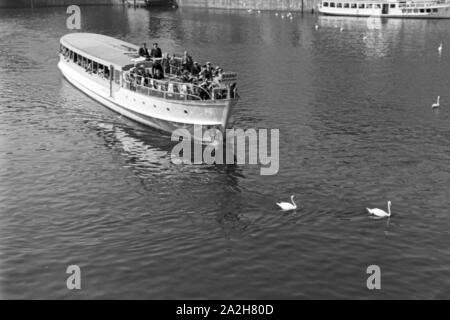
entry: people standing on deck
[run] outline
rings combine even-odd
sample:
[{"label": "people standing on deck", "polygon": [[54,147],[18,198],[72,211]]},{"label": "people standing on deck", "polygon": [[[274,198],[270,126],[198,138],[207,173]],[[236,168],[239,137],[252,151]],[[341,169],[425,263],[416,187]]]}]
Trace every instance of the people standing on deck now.
[{"label": "people standing on deck", "polygon": [[211,63],[209,61],[206,65],[202,66],[202,68],[200,72],[199,77],[203,80],[212,80],[213,75]]},{"label": "people standing on deck", "polygon": [[[218,66],[214,67],[211,62],[207,62],[205,65],[201,66],[198,62],[194,62],[186,50],[181,57],[179,56],[166,54],[163,56],[162,51],[155,42],[148,56],[153,59],[153,65],[150,72],[139,65],[130,70],[130,89],[133,90],[136,85],[142,85],[154,88],[160,90],[166,90],[167,83],[154,81],[151,79],[158,80],[164,80],[166,73],[170,79],[181,82],[181,86],[186,89],[184,93],[188,92],[188,86],[191,86],[191,92],[203,100],[212,99],[221,99],[227,96],[226,88],[222,82],[224,74],[223,69]],[[143,47],[139,49],[140,56],[147,57],[148,51],[144,42]],[[179,92],[175,89],[181,87],[174,87],[175,92]]]},{"label": "people standing on deck", "polygon": [[157,62],[156,61],[153,65],[152,70],[153,77],[156,79],[163,79],[164,77],[164,72],[163,68],[161,64]]},{"label": "people standing on deck", "polygon": [[176,59],[176,55],[174,54],[173,53],[169,60],[169,73],[172,74],[178,74],[178,63]]},{"label": "people standing on deck", "polygon": [[206,81],[204,81],[200,84],[199,89],[199,96],[201,100],[206,100],[210,98],[208,88],[208,82]]},{"label": "people standing on deck", "polygon": [[142,57],[149,58],[150,56],[149,52],[146,46],[146,45],[145,41],[142,45],[143,46],[139,49],[139,53],[138,51],[140,57]]},{"label": "people standing on deck", "polygon": [[194,62],[191,73],[192,75],[192,76],[196,77],[200,74],[201,70],[201,68],[198,62]]},{"label": "people standing on deck", "polygon": [[150,56],[153,58],[162,58],[162,52],[160,48],[158,47],[158,43],[154,43],[153,46],[152,51],[151,49]]},{"label": "people standing on deck", "polygon": [[170,74],[170,62],[171,58],[169,54],[167,53],[165,53],[163,58],[162,61],[162,66],[165,74]]},{"label": "people standing on deck", "polygon": [[207,62],[206,69],[206,75],[208,80],[212,80],[213,76],[213,71],[211,62]]},{"label": "people standing on deck", "polygon": [[193,64],[193,60],[191,56],[189,55],[187,51],[184,51],[184,52],[181,64],[183,69],[188,71],[191,72],[192,72]]},{"label": "people standing on deck", "polygon": [[218,66],[217,66],[215,71],[214,72],[213,82],[217,83],[217,85],[218,83],[219,85],[223,78],[223,69]]}]

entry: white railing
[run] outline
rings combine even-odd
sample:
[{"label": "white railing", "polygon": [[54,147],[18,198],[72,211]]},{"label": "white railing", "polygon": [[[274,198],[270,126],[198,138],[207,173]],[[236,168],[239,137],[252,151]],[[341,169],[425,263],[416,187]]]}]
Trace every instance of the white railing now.
[{"label": "white railing", "polygon": [[157,97],[174,100],[213,100],[214,97],[206,90],[200,86],[189,83],[181,83],[168,80],[158,80],[150,78],[145,78],[141,76],[137,76],[135,80],[128,79],[124,79],[123,86],[127,89],[144,95]]}]

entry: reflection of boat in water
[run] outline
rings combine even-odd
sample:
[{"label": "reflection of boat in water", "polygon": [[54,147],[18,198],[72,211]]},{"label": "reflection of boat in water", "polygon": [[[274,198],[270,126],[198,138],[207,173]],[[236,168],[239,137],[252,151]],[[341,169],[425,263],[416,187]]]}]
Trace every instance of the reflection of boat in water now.
[{"label": "reflection of boat in water", "polygon": [[157,7],[176,7],[177,5],[175,1],[173,0],[125,0],[124,3],[125,3],[129,6],[142,7],[146,7],[150,8]]},{"label": "reflection of boat in water", "polygon": [[[108,36],[88,33],[70,33],[61,38],[61,46],[60,59],[58,66],[67,80],[86,94],[107,107],[127,117],[145,125],[168,132],[172,132],[180,127],[193,131],[194,125],[200,125],[207,129],[218,129],[222,131],[227,128],[230,123],[232,109],[237,102],[238,98],[236,91],[236,73],[223,73],[222,81],[217,86],[206,89],[200,85],[184,82],[180,79],[179,75],[169,72],[163,80],[158,80],[142,75],[138,76],[132,72],[137,67],[149,72],[153,65],[152,61],[141,61],[146,58],[139,58],[137,46]],[[163,66],[165,62],[162,57],[159,61]]]},{"label": "reflection of boat in water", "polygon": [[120,127],[112,124],[99,122],[98,127],[107,134],[103,138],[109,142],[109,144],[119,148],[126,154],[129,159],[133,159],[133,162],[149,168],[153,167],[157,168],[168,167],[172,166],[171,162],[169,150],[165,150],[161,147],[148,144],[132,130],[126,130],[126,127]]},{"label": "reflection of boat in water", "polygon": [[[140,129],[136,129],[137,126],[124,126],[122,122],[118,123],[98,121],[91,121],[91,127],[96,130],[105,142],[106,146],[120,154],[127,164],[124,167],[132,169],[140,178],[147,178],[151,176],[163,175],[167,179],[175,178],[178,184],[183,177],[190,179],[190,173],[216,173],[221,175],[215,176],[224,178],[223,182],[231,188],[238,188],[238,178],[243,177],[242,170],[235,165],[200,165],[196,164],[188,165],[184,165],[174,164],[172,150],[174,144],[169,142],[165,138],[151,130]],[[207,147],[202,145],[202,152]]]},{"label": "reflection of boat in water", "polygon": [[450,0],[413,1],[391,0],[371,1],[357,0],[323,0],[319,3],[318,8],[319,12],[326,15],[351,16],[360,16],[365,17],[374,16],[400,18],[450,18]]}]

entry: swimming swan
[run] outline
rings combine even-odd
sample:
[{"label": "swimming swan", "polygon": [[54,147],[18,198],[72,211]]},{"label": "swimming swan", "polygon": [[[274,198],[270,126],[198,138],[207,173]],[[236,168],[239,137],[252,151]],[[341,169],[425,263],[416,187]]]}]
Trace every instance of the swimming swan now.
[{"label": "swimming swan", "polygon": [[275,203],[284,211],[288,211],[297,209],[297,206],[293,199],[294,197],[294,195],[291,195],[291,201],[292,203],[285,202]]},{"label": "swimming swan", "polygon": [[440,106],[440,96],[437,97],[437,102],[433,104],[432,104],[431,108],[439,108]]},{"label": "swimming swan", "polygon": [[383,210],[376,208],[372,209],[366,208],[369,213],[370,214],[374,215],[378,217],[387,217],[391,216],[391,201],[388,201],[387,206],[388,204],[388,212],[386,212]]}]

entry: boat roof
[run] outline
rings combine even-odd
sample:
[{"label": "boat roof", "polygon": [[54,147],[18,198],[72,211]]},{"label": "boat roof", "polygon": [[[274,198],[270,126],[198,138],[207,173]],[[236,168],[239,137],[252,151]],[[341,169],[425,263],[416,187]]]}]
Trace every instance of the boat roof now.
[{"label": "boat roof", "polygon": [[62,37],[60,41],[62,45],[90,59],[107,66],[112,65],[117,69],[121,69],[126,66],[135,63],[131,60],[138,57],[138,46],[134,45],[118,39],[103,35],[91,33],[70,33]]}]

